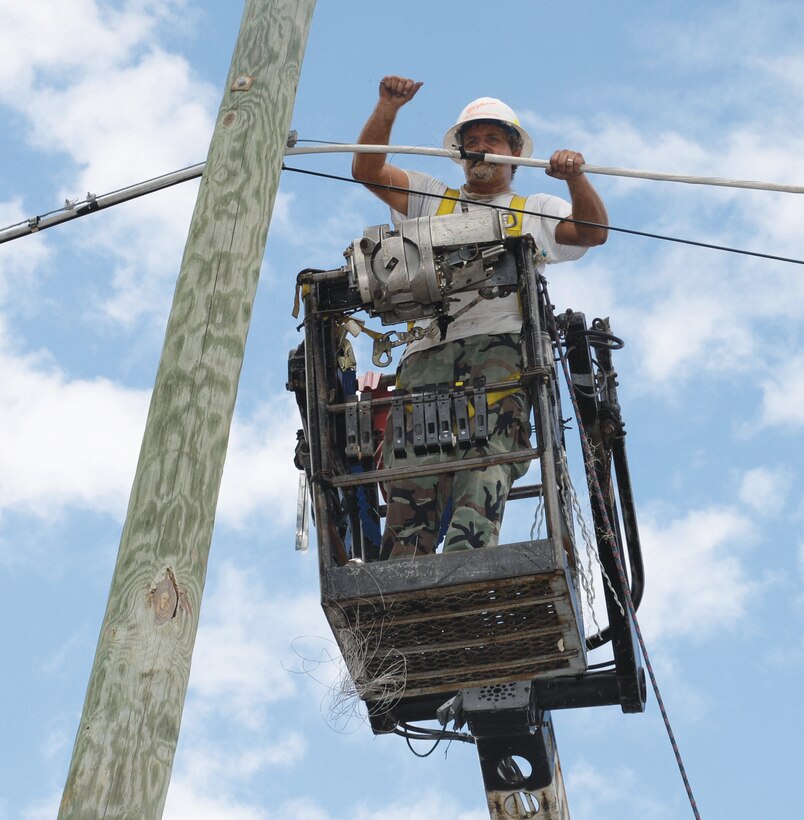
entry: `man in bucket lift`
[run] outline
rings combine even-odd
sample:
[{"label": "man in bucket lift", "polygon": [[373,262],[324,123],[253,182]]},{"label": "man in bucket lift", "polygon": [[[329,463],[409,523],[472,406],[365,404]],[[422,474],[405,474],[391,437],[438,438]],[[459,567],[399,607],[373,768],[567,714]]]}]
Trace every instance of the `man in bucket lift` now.
[{"label": "man in bucket lift", "polygon": [[[579,259],[588,247],[603,244],[607,238],[607,215],[603,203],[582,170],[583,155],[563,148],[552,154],[546,174],[567,182],[571,202],[547,194],[519,197],[511,188],[516,166],[475,160],[461,160],[466,180],[459,193],[424,173],[403,170],[387,163],[387,154],[354,154],[352,174],[391,208],[394,221],[481,207],[488,203],[554,217],[550,218],[511,212],[508,235],[530,234],[548,264]],[[381,548],[381,559],[434,553],[445,525],[444,552],[497,545],[504,505],[513,482],[527,471],[527,463],[489,466],[483,469],[394,481],[387,489],[388,509]],[[407,390],[441,382],[472,384],[478,375],[493,383],[516,378],[522,367],[519,339],[523,322],[516,295],[485,300],[470,291],[453,303],[452,320],[445,327],[407,345],[397,373],[397,386]],[[466,107],[444,137],[444,146],[472,152],[528,157],[533,142],[509,107],[497,99],[479,98]],[[424,463],[508,452],[530,446],[529,400],[522,390],[488,396],[488,442],[457,453],[416,455],[408,447],[408,458]],[[380,84],[378,102],[357,140],[362,144],[388,144],[398,110],[413,98],[423,83],[397,76],[386,76]],[[387,431],[384,455],[386,467],[395,465]],[[470,201],[466,204],[439,198],[445,195]],[[595,225],[562,221],[568,217]],[[424,327],[436,327],[430,320],[424,320]]]}]

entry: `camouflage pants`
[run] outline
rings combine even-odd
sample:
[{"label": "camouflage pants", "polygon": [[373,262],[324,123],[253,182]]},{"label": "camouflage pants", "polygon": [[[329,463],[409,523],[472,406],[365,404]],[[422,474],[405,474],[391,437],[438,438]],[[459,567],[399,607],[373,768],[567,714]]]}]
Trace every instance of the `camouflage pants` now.
[{"label": "camouflage pants", "polygon": [[[441,453],[414,454],[412,446],[412,420],[406,411],[407,454],[405,458],[395,458],[391,444],[391,419],[386,427],[384,457],[386,467],[432,464],[435,475],[394,481],[386,487],[388,508],[381,548],[381,559],[407,557],[433,553],[438,546],[443,517],[451,513],[444,539],[444,552],[497,545],[504,507],[512,483],[527,471],[528,463],[491,465],[483,468],[449,473],[439,472],[438,464],[448,461],[509,452],[529,446],[530,426],[530,401],[522,390],[498,398],[489,393],[488,420],[488,442]],[[478,375],[485,376],[488,383],[515,378],[522,369],[519,337],[509,334],[470,337],[412,354],[403,361],[397,376],[397,386],[409,390],[433,383],[462,381],[470,386]]]}]

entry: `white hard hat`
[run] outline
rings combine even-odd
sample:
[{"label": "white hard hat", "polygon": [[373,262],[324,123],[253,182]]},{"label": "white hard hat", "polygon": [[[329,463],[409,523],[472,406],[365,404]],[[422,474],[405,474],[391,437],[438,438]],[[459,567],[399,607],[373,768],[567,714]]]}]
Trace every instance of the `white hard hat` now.
[{"label": "white hard hat", "polygon": [[[481,97],[468,104],[461,112],[455,125],[446,132],[442,145],[449,150],[460,147],[459,132],[467,125],[474,121],[498,121],[502,125],[516,131],[522,140],[521,156],[526,157],[531,156],[533,145],[531,137],[522,127],[514,111],[507,105],[498,99],[487,97]],[[453,161],[460,163],[460,158]]]}]

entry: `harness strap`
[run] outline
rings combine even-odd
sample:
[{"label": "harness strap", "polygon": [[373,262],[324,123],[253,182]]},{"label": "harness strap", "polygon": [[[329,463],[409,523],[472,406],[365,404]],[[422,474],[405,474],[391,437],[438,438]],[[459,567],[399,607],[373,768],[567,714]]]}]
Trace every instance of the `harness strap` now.
[{"label": "harness strap", "polygon": [[447,188],[439,205],[439,207],[436,213],[437,216],[447,215],[453,213],[458,200],[460,197],[460,191],[456,189]]},{"label": "harness strap", "polygon": [[[509,206],[512,210],[508,212],[509,221],[506,230],[507,235],[512,236],[521,236],[526,198],[518,194],[514,194],[511,199]],[[449,215],[453,213],[460,197],[460,191],[456,189],[447,188],[443,195],[435,216]]]},{"label": "harness strap", "polygon": [[[513,210],[507,212],[508,222],[505,233],[509,236],[521,236],[527,198],[514,193],[508,206]],[[435,216],[449,215],[453,213],[461,195],[459,189],[447,188],[444,193]],[[490,405],[496,404],[505,397],[514,393],[519,387],[507,390],[494,391],[488,395],[488,401]],[[409,331],[415,326],[415,322],[409,321],[407,327]],[[464,310],[474,306],[474,302],[464,308]],[[470,406],[470,417],[473,412]]]},{"label": "harness strap", "polygon": [[506,229],[506,233],[510,236],[521,236],[524,217],[524,211],[526,203],[526,198],[520,195],[515,194],[512,198],[509,206],[512,210],[507,214],[513,221]]}]

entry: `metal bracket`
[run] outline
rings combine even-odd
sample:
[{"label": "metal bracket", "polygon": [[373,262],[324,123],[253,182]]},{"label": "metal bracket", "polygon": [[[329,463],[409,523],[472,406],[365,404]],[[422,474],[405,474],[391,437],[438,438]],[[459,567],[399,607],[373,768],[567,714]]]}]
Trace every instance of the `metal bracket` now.
[{"label": "metal bracket", "polygon": [[474,379],[474,392],[473,403],[475,415],[475,443],[479,445],[485,444],[488,439],[488,409],[486,391],[485,387],[486,383],[486,376],[480,376]]},{"label": "metal bracket", "polygon": [[460,718],[466,720],[476,742],[491,820],[526,820],[531,817],[540,820],[570,820],[550,713],[538,709],[532,684],[528,682],[511,682],[461,691]]},{"label": "metal bracket", "polygon": [[241,91],[249,91],[255,81],[255,77],[250,75],[239,75],[233,82],[230,88],[230,90],[234,92]]},{"label": "metal bracket", "polygon": [[466,394],[464,389],[462,383],[456,383],[453,395],[453,402],[457,435],[456,436],[458,445],[465,448],[470,446],[471,442],[471,436],[469,426],[468,403]]},{"label": "metal bracket", "polygon": [[361,459],[373,459],[374,455],[373,435],[371,401],[371,391],[364,391],[358,404],[359,451]]},{"label": "metal bracket", "polygon": [[449,389],[449,384],[446,382],[442,382],[437,385],[437,396],[436,400],[437,406],[438,440],[442,450],[449,451],[453,449],[454,443],[452,430],[451,411]]},{"label": "metal bracket", "polygon": [[426,451],[425,418],[423,396],[422,392],[413,392],[411,395],[412,407],[412,436],[414,453],[423,455]]},{"label": "metal bracket", "polygon": [[428,452],[439,452],[439,432],[437,414],[437,405],[436,401],[435,384],[428,384],[424,386],[423,398],[425,433],[425,444]]},{"label": "metal bracket", "polygon": [[345,415],[346,441],[345,452],[348,459],[356,459],[360,457],[360,443],[358,424],[358,403],[355,396],[348,403],[346,408]]},{"label": "metal bracket", "polygon": [[394,389],[392,396],[391,416],[392,426],[392,443],[394,455],[399,458],[406,457],[406,429],[404,403],[406,391],[402,389]]}]

